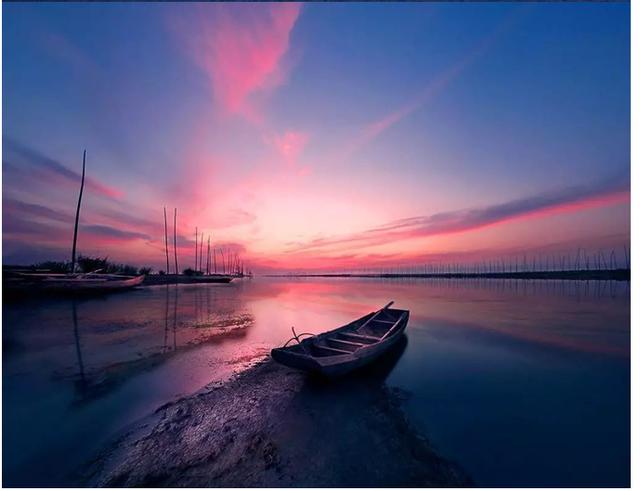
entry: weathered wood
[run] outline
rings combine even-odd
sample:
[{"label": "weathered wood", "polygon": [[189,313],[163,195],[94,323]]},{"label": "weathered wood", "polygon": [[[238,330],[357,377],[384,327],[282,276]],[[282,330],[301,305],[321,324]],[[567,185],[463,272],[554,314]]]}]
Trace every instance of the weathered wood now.
[{"label": "weathered wood", "polygon": [[395,302],[391,301],[381,309],[374,314],[370,319],[361,326],[360,326],[359,330],[361,331],[372,321],[379,315],[388,308]]},{"label": "weathered wood", "polygon": [[[327,376],[338,376],[349,372],[370,363],[389,350],[401,337],[408,323],[409,311],[396,309],[388,309],[389,304],[377,312],[373,312],[339,328],[302,340],[295,338],[299,344],[288,346],[289,341],[281,348],[272,349],[271,353],[274,360],[291,367],[320,373]],[[387,327],[380,338],[358,334],[358,330],[385,310],[387,319],[393,318],[394,322]],[[383,328],[377,325],[378,330]]]},{"label": "weathered wood", "polygon": [[341,332],[337,334],[344,337],[345,337],[364,340],[372,342],[378,342],[380,339],[376,337],[372,336],[371,336],[349,332]]}]

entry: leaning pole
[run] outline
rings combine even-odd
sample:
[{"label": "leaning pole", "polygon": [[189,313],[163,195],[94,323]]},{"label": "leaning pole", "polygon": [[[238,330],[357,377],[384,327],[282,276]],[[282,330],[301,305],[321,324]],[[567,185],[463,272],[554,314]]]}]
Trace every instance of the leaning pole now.
[{"label": "leaning pole", "polygon": [[71,264],[71,272],[75,274],[76,264],[76,251],[77,237],[79,218],[82,197],[85,178],[85,176],[86,148],[83,153],[83,162],[81,184],[76,213],[75,220],[74,233],[73,240]]}]

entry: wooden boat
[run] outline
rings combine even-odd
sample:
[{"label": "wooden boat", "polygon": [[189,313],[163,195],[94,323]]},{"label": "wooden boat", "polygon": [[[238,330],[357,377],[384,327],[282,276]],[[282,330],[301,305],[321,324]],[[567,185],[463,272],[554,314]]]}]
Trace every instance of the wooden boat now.
[{"label": "wooden boat", "polygon": [[[409,311],[389,308],[394,302],[391,302],[376,312],[372,312],[348,324],[331,331],[317,335],[306,333],[297,335],[292,327],[294,335],[283,347],[271,350],[272,359],[287,366],[328,376],[340,376],[370,363],[390,349],[401,338],[409,320]],[[299,336],[310,335],[302,341]],[[295,340],[297,344],[288,344]]]},{"label": "wooden boat", "polygon": [[222,284],[230,283],[233,279],[233,277],[226,275],[213,274],[211,275],[204,275],[190,276],[182,274],[178,275],[172,274],[159,275],[156,274],[152,275],[148,275],[145,279],[144,284],[149,285],[187,284],[213,283]]},{"label": "wooden boat", "polygon": [[213,275],[201,275],[189,277],[189,283],[229,283],[233,280],[233,276],[212,274]]},{"label": "wooden boat", "polygon": [[64,274],[42,273],[17,273],[5,278],[4,287],[11,291],[34,292],[69,293],[95,293],[119,291],[133,288],[140,285],[144,281],[145,275],[134,276],[113,274]]}]

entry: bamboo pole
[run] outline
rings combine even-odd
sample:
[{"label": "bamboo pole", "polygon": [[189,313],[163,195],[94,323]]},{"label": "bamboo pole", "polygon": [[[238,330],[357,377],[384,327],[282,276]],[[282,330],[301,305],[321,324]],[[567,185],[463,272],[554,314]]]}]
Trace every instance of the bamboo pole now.
[{"label": "bamboo pole", "polygon": [[204,235],[202,231],[201,233],[200,252],[200,267],[198,271],[202,271],[202,263],[203,247],[203,243]]},{"label": "bamboo pole", "polygon": [[207,258],[206,269],[206,274],[209,275],[210,273],[210,236],[208,236]]},{"label": "bamboo pole", "polygon": [[196,226],[196,231],[195,250],[195,260],[194,271],[197,271],[198,269],[198,229]]},{"label": "bamboo pole", "polygon": [[178,275],[179,274],[178,270],[177,249],[177,208],[174,208],[174,252],[175,270],[175,274]]},{"label": "bamboo pole", "polygon": [[76,253],[77,237],[79,218],[82,197],[85,178],[86,148],[83,153],[83,162],[81,184],[77,206],[74,229],[73,243],[72,247],[71,270],[72,273],[75,273],[76,265]]},{"label": "bamboo pole", "polygon": [[166,274],[170,274],[169,267],[169,263],[168,242],[167,221],[166,207],[165,206],[163,210],[164,212],[164,223],[165,239],[165,243],[166,265]]}]

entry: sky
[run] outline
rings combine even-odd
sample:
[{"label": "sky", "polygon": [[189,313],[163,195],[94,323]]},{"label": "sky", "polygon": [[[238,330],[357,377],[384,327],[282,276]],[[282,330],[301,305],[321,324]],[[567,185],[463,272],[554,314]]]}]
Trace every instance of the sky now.
[{"label": "sky", "polygon": [[579,247],[589,255],[612,250],[620,262],[630,239],[630,24],[628,3],[320,3],[313,4],[91,3],[3,4],[2,180],[3,262],[16,264],[69,259],[84,148],[87,152],[85,185],[78,238],[79,253],[165,270],[163,206],[167,208],[170,244],[173,240],[173,215],[176,208],[179,269],[194,265],[196,226],[215,250],[234,251],[255,271],[381,268],[449,262],[468,264],[489,260],[574,255]]}]

